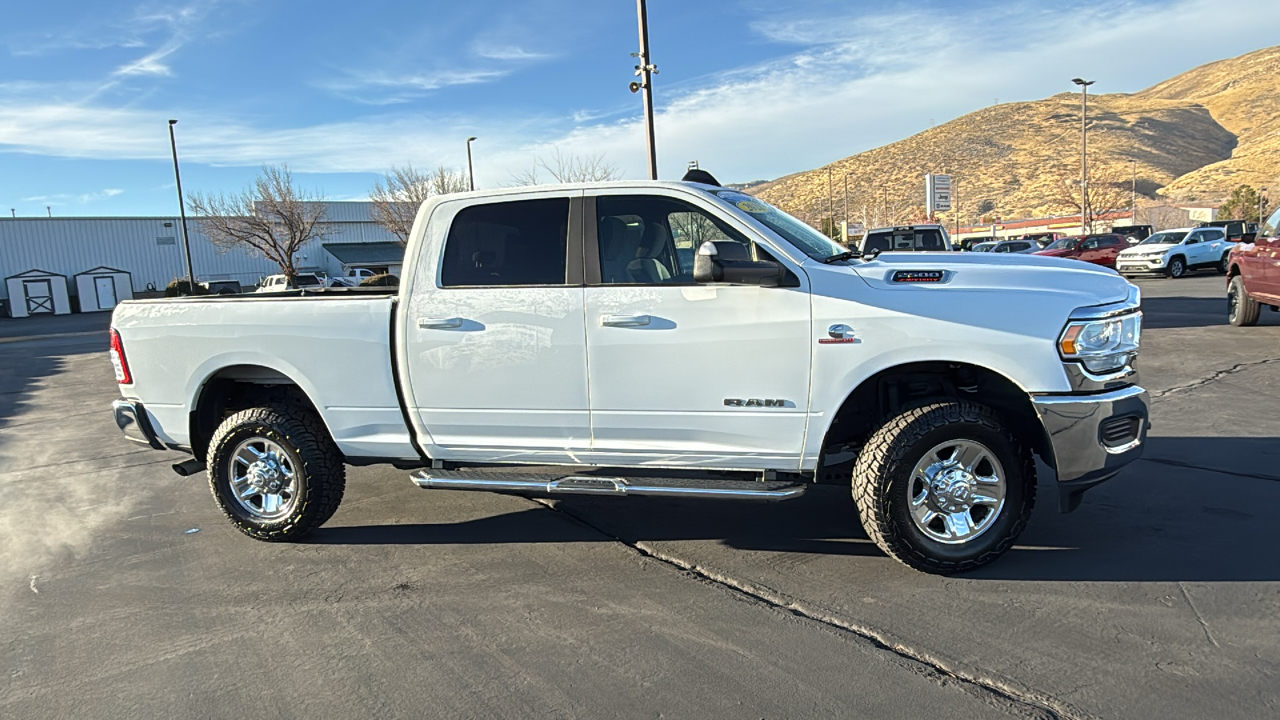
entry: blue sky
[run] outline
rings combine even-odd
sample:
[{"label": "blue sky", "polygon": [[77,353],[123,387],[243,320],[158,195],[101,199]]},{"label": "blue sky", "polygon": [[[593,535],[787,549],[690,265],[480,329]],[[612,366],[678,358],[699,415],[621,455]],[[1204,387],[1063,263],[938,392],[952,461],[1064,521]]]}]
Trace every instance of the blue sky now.
[{"label": "blue sky", "polygon": [[[380,172],[393,165],[464,167],[466,137],[473,134],[478,187],[505,186],[540,154],[602,154],[628,177],[645,177],[639,97],[627,91],[637,40],[633,0],[470,0],[466,2],[219,0],[192,3],[49,0],[8,4],[0,31],[0,213],[74,215],[174,214],[176,210],[166,120],[175,116],[186,191],[235,191],[248,184],[262,163],[288,162],[301,184],[335,199],[362,199]],[[771,178],[812,167],[898,139],[995,102],[1035,99],[1072,89],[1071,76],[1094,77],[1098,92],[1133,92],[1192,67],[1280,42],[1280,3],[1270,0],[1064,0],[1060,2],[763,0],[649,0],[661,177],[677,179],[691,158],[726,182]]]}]

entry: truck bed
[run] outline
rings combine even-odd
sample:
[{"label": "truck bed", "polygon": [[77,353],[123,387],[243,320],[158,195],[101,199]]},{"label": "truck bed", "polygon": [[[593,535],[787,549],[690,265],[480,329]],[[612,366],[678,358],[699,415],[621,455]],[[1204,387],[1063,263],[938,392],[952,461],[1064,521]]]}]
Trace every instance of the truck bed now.
[{"label": "truck bed", "polygon": [[349,457],[416,457],[396,394],[390,348],[394,288],[308,290],[266,294],[129,301],[120,304],[113,315],[113,326],[120,333],[134,384],[121,387],[126,397],[141,401],[156,428],[162,428],[160,441],[176,446],[190,446],[188,408],[198,407],[200,391],[214,376],[262,384],[296,384],[317,406],[339,448]]}]

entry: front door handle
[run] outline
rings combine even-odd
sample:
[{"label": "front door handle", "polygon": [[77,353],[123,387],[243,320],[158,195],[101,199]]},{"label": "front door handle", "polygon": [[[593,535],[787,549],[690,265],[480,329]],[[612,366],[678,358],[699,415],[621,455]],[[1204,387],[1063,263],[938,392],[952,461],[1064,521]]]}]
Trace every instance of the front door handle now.
[{"label": "front door handle", "polygon": [[454,317],[452,318],[419,318],[417,322],[419,329],[438,329],[461,328],[463,321],[461,318]]},{"label": "front door handle", "polygon": [[633,327],[646,326],[650,324],[651,317],[648,315],[622,314],[611,314],[601,316],[601,323],[603,326],[622,327]]}]

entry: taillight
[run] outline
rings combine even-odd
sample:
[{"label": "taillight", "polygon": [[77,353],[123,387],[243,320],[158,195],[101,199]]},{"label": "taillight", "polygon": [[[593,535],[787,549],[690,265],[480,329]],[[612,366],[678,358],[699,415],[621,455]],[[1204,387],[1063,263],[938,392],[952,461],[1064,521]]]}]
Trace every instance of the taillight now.
[{"label": "taillight", "polygon": [[114,369],[116,381],[120,384],[132,384],[132,380],[127,361],[120,336],[115,328],[110,328],[110,357]]}]

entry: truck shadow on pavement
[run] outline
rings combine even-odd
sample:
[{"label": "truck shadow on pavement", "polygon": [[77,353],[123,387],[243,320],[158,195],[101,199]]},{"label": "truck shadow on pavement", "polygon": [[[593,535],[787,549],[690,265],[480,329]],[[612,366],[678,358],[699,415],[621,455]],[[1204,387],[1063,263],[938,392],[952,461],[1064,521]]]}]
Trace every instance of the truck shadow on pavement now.
[{"label": "truck shadow on pavement", "polygon": [[1194,328],[1228,324],[1225,286],[1221,297],[1150,297],[1146,296],[1142,297],[1143,329]]},{"label": "truck shadow on pavement", "polygon": [[[1280,466],[1280,438],[1152,438],[1147,455],[1112,480],[1091,491],[1075,514],[1059,514],[1052,471],[1042,468],[1037,507],[1025,533],[1007,555],[990,566],[962,576],[971,580],[1016,580],[1072,582],[1280,582],[1280,562],[1274,561],[1274,508],[1280,507],[1280,476],[1262,470]],[[322,528],[310,540],[320,544],[412,545],[623,541],[629,544],[662,543],[665,552],[682,553],[681,543],[691,543],[690,554],[706,541],[746,552],[785,553],[846,557],[860,565],[870,561],[892,563],[863,533],[847,488],[819,484],[799,499],[773,504],[631,498],[626,500],[573,497],[555,500],[555,509],[578,522],[548,524],[537,520],[541,507],[452,524],[418,524]]]}]

